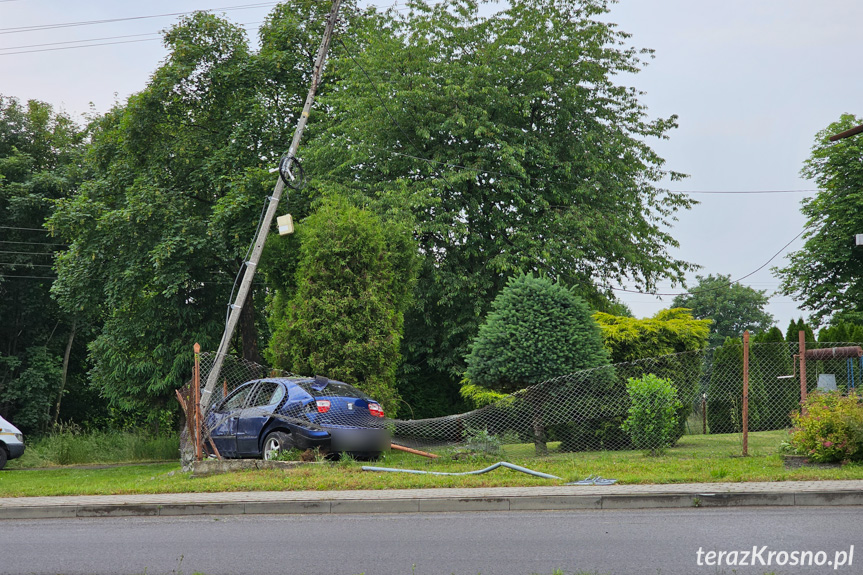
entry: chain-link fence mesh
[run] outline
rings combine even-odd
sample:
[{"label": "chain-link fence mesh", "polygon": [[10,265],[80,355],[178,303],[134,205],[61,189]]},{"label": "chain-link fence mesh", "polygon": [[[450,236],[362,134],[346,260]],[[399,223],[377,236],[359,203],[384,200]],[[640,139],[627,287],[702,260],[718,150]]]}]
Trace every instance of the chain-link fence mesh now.
[{"label": "chain-link fence mesh", "polygon": [[[680,353],[584,370],[545,381],[470,412],[437,418],[414,420],[377,417],[369,410],[373,400],[362,395],[352,398],[319,381],[316,388],[315,378],[302,378],[232,357],[226,358],[204,422],[203,437],[223,438],[230,435],[239,445],[243,440],[242,420],[276,419],[269,429],[282,429],[281,440],[292,446],[291,433],[342,430],[373,429],[387,432],[387,440],[402,446],[424,450],[489,441],[501,444],[534,444],[536,453],[634,449],[632,440],[622,427],[632,404],[626,389],[627,380],[651,374],[671,381],[681,405],[677,410],[676,439],[688,434],[740,434],[743,429],[743,342],[699,351]],[[751,343],[749,351],[748,431],[752,432],[784,429],[790,425],[790,413],[799,407],[801,392],[796,359],[798,343]],[[863,377],[863,359],[832,358],[820,361],[807,361],[807,388],[810,392],[826,382],[843,391],[860,384]],[[254,385],[242,386],[251,380],[287,378],[294,386]],[[201,381],[206,381],[214,359],[214,353],[201,353]],[[262,448],[263,437],[248,437],[246,453]],[[809,344],[808,349],[859,345],[851,343]],[[204,443],[207,452],[212,454],[215,441]],[[241,456],[244,451],[241,447],[227,456]]]}]

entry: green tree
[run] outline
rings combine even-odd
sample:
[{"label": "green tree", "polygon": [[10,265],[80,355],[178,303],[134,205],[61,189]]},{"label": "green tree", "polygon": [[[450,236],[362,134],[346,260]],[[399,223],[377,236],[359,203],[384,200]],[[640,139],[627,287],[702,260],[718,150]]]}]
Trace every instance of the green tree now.
[{"label": "green tree", "polygon": [[855,244],[855,236],[863,231],[863,212],[860,205],[860,191],[863,186],[863,139],[860,135],[832,142],[828,138],[863,122],[860,118],[844,113],[840,119],[818,133],[809,159],[805,162],[800,174],[816,183],[819,189],[815,196],[802,200],[801,211],[807,219],[804,235],[805,242],[802,248],[789,255],[789,264],[782,268],[774,268],[774,272],[782,281],[780,292],[800,302],[801,307],[811,312],[811,319],[816,326],[833,317],[840,320],[863,323],[863,253]]},{"label": "green tree", "polygon": [[435,4],[415,0],[407,12],[376,15],[355,42],[335,43],[341,86],[321,99],[333,113],[310,146],[315,177],[363,189],[368,196],[389,196],[412,209],[421,253],[425,255],[415,305],[405,319],[406,381],[421,379],[436,390],[450,389],[462,377],[465,354],[492,302],[513,275],[524,272],[542,273],[573,287],[597,309],[605,305],[608,285],[625,279],[650,290],[662,279],[680,281],[691,266],[670,256],[667,247],[677,245],[664,225],[693,203],[686,196],[659,188],[659,180],[678,177],[644,141],[667,136],[677,119],[649,119],[636,90],[617,83],[622,75],[640,71],[642,51],[627,47],[627,35],[608,23],[605,0],[549,0],[515,1],[499,14],[480,16],[480,4],[472,0],[450,0]]},{"label": "green tree", "polygon": [[[492,304],[492,310],[481,327],[467,358],[467,377],[471,385],[503,393],[513,393],[556,377],[607,364],[609,356],[603,347],[599,330],[585,302],[569,289],[547,278],[525,274],[513,277]],[[546,453],[545,428],[543,406],[547,398],[541,386],[535,386],[528,393],[527,398],[533,409],[533,428],[537,454]],[[573,391],[585,395],[593,395],[596,391],[587,387]]]},{"label": "green tree", "polygon": [[[85,133],[79,126],[65,114],[56,112],[47,104],[32,100],[23,104],[14,98],[0,95],[0,239],[0,388],[0,414],[10,418],[27,433],[40,432],[58,417],[57,410],[64,383],[69,380],[67,388],[86,395],[81,339],[75,340],[74,318],[60,309],[50,296],[53,257],[63,247],[42,228],[55,200],[66,197],[75,191],[82,177],[80,163]],[[68,350],[69,360],[63,362]]]},{"label": "green tree", "polygon": [[703,354],[697,353],[707,347],[711,319],[695,319],[689,309],[674,308],[660,311],[653,317],[641,319],[622,317],[600,312],[593,315],[601,327],[604,345],[610,351],[612,360],[617,367],[616,374],[622,385],[630,378],[639,378],[652,374],[672,382],[681,401],[677,417],[678,427],[677,438],[684,433],[687,419],[691,412],[693,403],[697,402],[703,371]]},{"label": "green tree", "polygon": [[804,331],[805,342],[811,343],[816,341],[813,331],[810,325],[805,322],[801,316],[797,321],[793,320],[790,320],[788,328],[786,330],[785,338],[787,342],[795,343],[799,343],[799,332]]},{"label": "green tree", "polygon": [[773,316],[764,310],[769,300],[765,290],[758,290],[731,281],[730,275],[719,274],[715,277],[711,274],[707,276],[696,276],[698,284],[690,293],[676,296],[672,302],[672,307],[691,309],[695,318],[712,320],[710,346],[719,346],[727,337],[740,338],[747,329],[752,332],[769,330],[774,321]]},{"label": "green tree", "polygon": [[840,322],[827,326],[818,331],[818,343],[859,343],[863,342],[863,325],[860,325],[847,322]]},{"label": "green tree", "polygon": [[337,197],[323,201],[314,213],[303,221],[299,228],[301,237],[300,258],[293,294],[289,298],[281,291],[275,297],[271,319],[273,336],[268,349],[268,356],[274,365],[297,373],[326,375],[355,385],[382,403],[390,416],[395,416],[397,409],[396,370],[401,359],[400,350],[403,328],[403,314],[410,300],[416,274],[416,247],[408,226],[379,218],[369,211],[354,207],[346,200]]},{"label": "green tree", "polygon": [[[90,345],[93,381],[112,405],[124,411],[158,419],[157,408],[168,405],[174,390],[188,379],[191,369],[191,345],[197,341],[206,349],[214,349],[222,333],[233,280],[242,268],[261,208],[279,176],[268,172],[286,149],[308,87],[308,75],[320,38],[321,3],[299,1],[277,7],[262,26],[260,52],[250,51],[243,29],[205,12],[186,17],[164,35],[169,55],[143,90],[93,123],[86,166],[91,176],[74,197],[60,201],[50,225],[70,246],[58,259],[54,294],[65,310],[79,314],[101,327]],[[242,308],[239,335],[233,345],[246,359],[259,360],[260,328],[267,329],[261,310],[265,294],[263,281],[258,281]],[[301,217],[303,203],[298,201],[295,216]]]}]

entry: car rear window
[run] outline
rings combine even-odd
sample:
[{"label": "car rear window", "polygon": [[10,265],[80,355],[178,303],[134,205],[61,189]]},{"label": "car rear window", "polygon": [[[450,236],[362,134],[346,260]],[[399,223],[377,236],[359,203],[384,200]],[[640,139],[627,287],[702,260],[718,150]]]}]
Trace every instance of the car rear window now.
[{"label": "car rear window", "polygon": [[356,388],[347,384],[333,381],[329,381],[323,389],[319,390],[312,387],[313,382],[299,382],[297,385],[314,397],[343,397],[363,399],[369,401],[374,401],[370,397]]}]

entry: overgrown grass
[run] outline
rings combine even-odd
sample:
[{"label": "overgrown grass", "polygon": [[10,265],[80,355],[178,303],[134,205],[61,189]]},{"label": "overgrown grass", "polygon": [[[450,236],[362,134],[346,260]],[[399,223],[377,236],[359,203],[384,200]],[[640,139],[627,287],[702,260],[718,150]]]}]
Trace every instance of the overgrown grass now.
[{"label": "overgrown grass", "polygon": [[63,431],[32,440],[27,440],[25,454],[20,458],[9,462],[8,468],[17,469],[63,465],[161,461],[177,460],[179,456],[179,440],[177,436],[152,435],[114,431],[98,431],[90,432]]},{"label": "overgrown grass", "polygon": [[781,457],[777,453],[778,445],[786,436],[785,431],[750,433],[750,457],[740,457],[740,435],[685,436],[676,447],[657,457],[646,456],[641,451],[572,453],[553,453],[544,457],[534,457],[532,445],[508,445],[500,456],[462,459],[441,458],[433,460],[401,452],[391,452],[371,465],[431,471],[460,472],[476,470],[501,459],[539,471],[559,476],[562,480],[542,479],[503,469],[482,475],[466,476],[441,476],[362,471],[363,462],[347,458],[338,462],[318,462],[288,470],[258,470],[195,478],[180,472],[178,463],[130,466],[107,469],[78,469],[66,468],[33,470],[21,469],[0,472],[0,496],[19,496],[193,492],[305,490],[331,490],[558,485],[594,474],[617,479],[620,484],[631,484],[849,479],[863,479],[863,464],[851,464],[837,468],[805,467],[785,470]]}]

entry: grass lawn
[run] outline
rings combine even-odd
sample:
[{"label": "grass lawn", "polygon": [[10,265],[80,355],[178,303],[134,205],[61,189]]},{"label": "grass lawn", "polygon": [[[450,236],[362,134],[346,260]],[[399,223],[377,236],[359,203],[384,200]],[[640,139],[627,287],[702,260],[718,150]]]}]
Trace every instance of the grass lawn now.
[{"label": "grass lawn", "polygon": [[776,450],[787,434],[782,431],[750,433],[750,457],[741,457],[741,435],[684,436],[676,447],[659,456],[647,456],[642,451],[554,453],[538,458],[533,455],[533,445],[505,445],[502,455],[458,461],[443,458],[436,460],[399,452],[392,452],[370,465],[434,471],[461,472],[479,469],[502,460],[561,477],[563,481],[542,479],[504,469],[477,476],[454,477],[361,471],[364,463],[351,460],[313,464],[286,471],[267,470],[239,472],[195,479],[181,472],[178,462],[97,469],[62,467],[46,469],[10,469],[0,472],[0,496],[23,496],[279,490],[325,490],[558,485],[594,474],[616,479],[622,484],[850,479],[863,479],[863,464],[851,464],[838,468],[820,468],[808,467],[786,470]]}]

